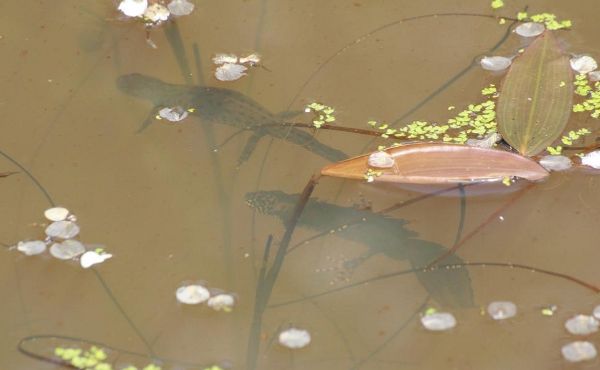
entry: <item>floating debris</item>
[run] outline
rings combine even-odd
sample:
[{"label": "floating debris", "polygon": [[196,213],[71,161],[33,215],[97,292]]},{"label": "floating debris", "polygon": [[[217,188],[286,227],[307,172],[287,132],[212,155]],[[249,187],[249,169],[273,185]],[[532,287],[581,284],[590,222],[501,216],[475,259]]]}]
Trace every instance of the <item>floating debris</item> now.
[{"label": "floating debris", "polygon": [[592,316],[584,315],[578,315],[573,317],[565,322],[565,327],[571,334],[578,335],[587,335],[598,331],[600,324],[596,318]]},{"label": "floating debris", "polygon": [[158,116],[163,119],[165,119],[171,122],[179,122],[188,117],[189,112],[180,106],[176,106],[171,108],[167,107],[162,109],[158,112]]},{"label": "floating debris", "polygon": [[18,242],[17,247],[18,250],[28,256],[40,254],[45,251],[47,246],[45,242],[37,240],[33,241],[22,241]]},{"label": "floating debris", "polygon": [[559,308],[555,305],[548,305],[550,306],[543,307],[541,310],[541,314],[544,316],[553,316],[556,311]]},{"label": "floating debris", "polygon": [[494,56],[490,57],[484,56],[480,61],[482,68],[489,71],[501,71],[506,69],[512,64],[512,59],[506,57],[498,56]]},{"label": "floating debris", "polygon": [[121,12],[127,16],[132,17],[138,17],[143,15],[146,11],[148,7],[148,0],[122,0],[119,5],[118,8]]},{"label": "floating debris", "polygon": [[589,80],[595,82],[600,81],[600,71],[591,71],[593,72],[589,72],[588,75]]},{"label": "floating debris", "polygon": [[561,350],[563,356],[567,361],[572,362],[578,362],[583,361],[590,360],[596,357],[597,353],[595,346],[591,343],[586,341],[575,341],[563,346]]},{"label": "floating debris", "polygon": [[215,72],[215,76],[218,80],[223,81],[232,81],[237,80],[246,75],[245,71],[247,70],[247,67],[239,64],[228,63],[224,63],[224,64],[218,67]]},{"label": "floating debris", "polygon": [[236,55],[232,54],[226,54],[220,53],[222,54],[216,54],[212,59],[214,64],[215,64],[219,65],[228,63],[233,64],[237,63],[238,62],[238,58]]},{"label": "floating debris", "polygon": [[572,167],[572,161],[568,157],[561,155],[547,155],[542,157],[539,161],[540,165],[549,171],[563,171],[568,169]]},{"label": "floating debris", "polygon": [[600,169],[600,151],[593,151],[591,152],[586,154],[582,157],[581,158],[581,162],[583,165],[591,167],[596,169]]},{"label": "floating debris", "polygon": [[194,9],[194,4],[190,2],[187,0],[173,0],[167,5],[169,12],[175,16],[183,16],[191,14]]},{"label": "floating debris", "polygon": [[495,144],[501,140],[502,138],[500,134],[496,132],[495,132],[488,134],[485,138],[481,139],[468,139],[466,142],[467,145],[482,148],[488,149],[492,148]]},{"label": "floating debris", "polygon": [[384,151],[378,151],[371,154],[368,158],[368,165],[372,167],[381,168],[391,168],[395,166],[395,161],[393,157],[388,153]]},{"label": "floating debris", "polygon": [[517,313],[517,309],[516,305],[512,302],[508,301],[497,301],[489,304],[487,308],[488,314],[495,320],[502,320],[514,317]]},{"label": "floating debris", "polygon": [[80,242],[76,240],[65,240],[60,243],[55,243],[51,246],[49,250],[51,255],[56,258],[63,260],[67,260],[72,259],[86,252],[84,245]]},{"label": "floating debris", "polygon": [[442,312],[436,312],[434,313],[427,314],[421,317],[421,322],[425,329],[433,331],[443,331],[451,329],[456,326],[456,320],[454,316],[450,313]]},{"label": "floating debris", "polygon": [[304,347],[308,345],[311,341],[311,337],[309,332],[305,330],[296,328],[290,328],[280,333],[278,339],[279,343],[283,346],[292,349],[299,349]]},{"label": "floating debris", "polygon": [[170,14],[169,9],[163,5],[158,3],[153,3],[146,9],[142,16],[145,22],[150,23],[157,25],[169,19]]},{"label": "floating debris", "polygon": [[69,215],[69,210],[63,207],[55,207],[47,209],[44,213],[44,215],[48,220],[53,221],[62,221],[66,220]]},{"label": "floating debris", "polygon": [[528,23],[523,23],[516,27],[515,31],[519,36],[526,37],[535,37],[541,35],[545,31],[545,27],[543,23],[527,22]]},{"label": "floating debris", "polygon": [[216,311],[232,312],[235,302],[235,297],[230,294],[223,293],[212,296],[208,300],[207,305]]},{"label": "floating debris", "polygon": [[82,255],[80,259],[80,263],[83,268],[88,268],[92,266],[103,262],[112,257],[112,254],[106,253],[102,251],[87,251]]},{"label": "floating debris", "polygon": [[199,304],[209,299],[210,293],[208,289],[203,286],[199,284],[191,284],[179,287],[176,291],[176,297],[179,302],[186,304]]},{"label": "floating debris", "polygon": [[255,53],[254,53],[244,57],[240,57],[239,59],[239,63],[243,64],[247,64],[251,66],[254,66],[259,64],[261,59],[260,55]]},{"label": "floating debris", "polygon": [[579,55],[581,56],[576,56],[570,59],[570,64],[572,69],[579,73],[585,74],[593,71],[598,68],[597,62],[591,57],[587,55]]},{"label": "floating debris", "polygon": [[45,230],[46,235],[52,238],[69,239],[73,238],[79,234],[80,230],[79,226],[75,223],[70,221],[56,221],[49,225]]}]

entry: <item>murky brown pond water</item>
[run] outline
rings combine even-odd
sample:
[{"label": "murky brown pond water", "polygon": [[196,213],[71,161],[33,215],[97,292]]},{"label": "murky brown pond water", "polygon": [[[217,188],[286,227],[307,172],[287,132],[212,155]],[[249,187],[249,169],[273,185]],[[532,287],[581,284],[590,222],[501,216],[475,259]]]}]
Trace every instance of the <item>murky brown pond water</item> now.
[{"label": "murky brown pond water", "polygon": [[[589,313],[600,301],[596,293],[571,281],[527,269],[478,265],[432,272],[409,273],[350,286],[379,276],[423,266],[454,244],[463,211],[465,236],[511,199],[515,194],[469,197],[463,205],[458,197],[431,197],[396,210],[385,217],[371,213],[420,195],[406,190],[391,191],[334,179],[321,179],[292,238],[292,246],[321,233],[287,254],[265,308],[254,300],[264,298],[267,283],[258,281],[267,236],[273,235],[271,262],[285,231],[282,221],[311,176],[330,161],[295,144],[265,135],[239,169],[236,164],[251,131],[243,133],[215,152],[214,148],[244,125],[251,125],[252,112],[236,112],[236,124],[209,124],[194,114],[177,126],[158,121],[139,134],[135,132],[153,110],[152,102],[129,95],[117,87],[117,77],[134,72],[183,86],[189,83],[232,89],[253,99],[271,113],[300,109],[316,99],[337,108],[338,125],[363,128],[368,120],[446,120],[448,105],[460,107],[476,99],[485,84],[500,81],[478,68],[467,69],[474,58],[498,46],[498,55],[512,55],[520,42],[494,19],[462,16],[431,17],[399,23],[399,19],[435,13],[493,13],[487,1],[432,2],[398,1],[197,1],[195,13],[151,34],[159,49],[149,48],[141,25],[119,21],[113,2],[57,1],[4,1],[0,24],[2,129],[0,171],[20,172],[0,180],[0,241],[8,245],[40,235],[43,211],[53,202],[68,207],[78,216],[84,242],[103,244],[115,257],[91,270],[45,256],[28,257],[8,248],[0,252],[0,292],[3,298],[0,325],[0,364],[3,369],[46,369],[55,366],[20,354],[16,346],[23,337],[46,334],[80,338],[168,360],[163,368],[193,368],[214,363],[231,364],[234,369],[529,369],[597,368],[598,359],[574,367],[561,359],[560,346],[576,339],[562,328],[565,320],[577,313]],[[599,178],[580,173],[555,174],[520,198],[464,244],[448,263],[479,262],[520,264],[570,275],[599,286],[598,267]],[[548,11],[574,21],[574,29],[559,35],[571,52],[600,56],[596,1],[533,1],[526,3],[507,0],[502,14],[513,15],[527,4],[532,12]],[[237,295],[239,302],[230,315],[197,306],[182,307],[175,299],[175,289],[185,280],[199,280]],[[256,68],[240,81],[224,83],[214,79],[211,58],[217,52],[260,52],[265,68]],[[369,137],[322,130],[315,135],[320,142],[352,156],[377,147]],[[429,306],[455,314],[459,325],[448,333],[428,333],[419,323],[419,313]],[[279,330],[294,325],[311,331],[312,344],[294,353],[276,344]],[[515,301],[520,313],[508,322],[495,322],[481,311],[494,300]],[[267,212],[255,212],[245,201],[256,191],[266,191]],[[551,304],[559,307],[553,317],[541,316],[540,309]],[[329,233],[357,219],[369,218],[359,226]],[[193,45],[197,45],[200,66],[194,60]],[[293,120],[308,122],[310,117],[300,115]],[[587,339],[600,346],[597,334]],[[418,105],[441,87],[439,94]],[[38,188],[24,169],[40,182]],[[173,47],[179,37],[184,48]],[[175,363],[200,364],[187,367]]]}]

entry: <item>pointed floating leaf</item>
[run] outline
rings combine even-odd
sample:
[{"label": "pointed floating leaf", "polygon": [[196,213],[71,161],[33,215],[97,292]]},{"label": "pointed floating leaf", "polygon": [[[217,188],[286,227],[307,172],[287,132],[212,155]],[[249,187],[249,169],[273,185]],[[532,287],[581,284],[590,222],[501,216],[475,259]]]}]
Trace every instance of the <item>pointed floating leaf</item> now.
[{"label": "pointed floating leaf", "polygon": [[532,156],[542,151],[560,136],[566,125],[571,111],[573,91],[573,74],[570,68],[569,58],[560,48],[552,31],[546,31],[533,42],[521,56],[515,59],[503,83],[498,103],[497,116],[499,130],[503,138],[523,155]]},{"label": "pointed floating leaf", "polygon": [[[537,163],[525,157],[505,151],[459,145],[430,143],[424,144],[420,143],[401,146],[386,150],[396,162],[392,168],[376,169],[377,174],[372,180],[376,182],[385,182],[411,184],[446,184],[485,181],[500,181],[507,177],[517,177],[535,181],[543,179],[548,176],[548,172]],[[368,163],[369,155],[364,155],[325,166],[321,171],[322,175],[352,179],[363,179],[368,170],[372,169]]]}]

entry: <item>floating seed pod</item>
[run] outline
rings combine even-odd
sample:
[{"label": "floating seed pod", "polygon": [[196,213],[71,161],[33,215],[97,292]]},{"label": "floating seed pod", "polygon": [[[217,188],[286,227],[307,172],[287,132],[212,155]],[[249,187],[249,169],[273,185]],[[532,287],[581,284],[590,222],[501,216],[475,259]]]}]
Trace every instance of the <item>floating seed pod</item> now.
[{"label": "floating seed pod", "polygon": [[421,317],[421,322],[424,328],[431,331],[443,331],[451,329],[455,327],[457,323],[455,317],[451,313],[439,312],[425,315]]},{"label": "floating seed pod", "polygon": [[499,56],[493,56],[489,57],[485,56],[480,60],[480,64],[483,69],[490,71],[501,71],[506,69],[512,64],[512,60],[510,58]]},{"label": "floating seed pod", "polygon": [[527,22],[523,23],[516,27],[515,31],[519,36],[526,37],[535,37],[541,35],[545,30],[544,24],[535,22]]},{"label": "floating seed pod", "polygon": [[186,304],[199,304],[204,302],[209,299],[210,293],[208,289],[203,286],[199,284],[192,284],[188,285],[184,285],[180,287],[176,290],[176,297],[179,302]]},{"label": "floating seed pod", "polygon": [[368,164],[370,167],[381,168],[391,168],[394,166],[395,162],[394,158],[388,153],[383,151],[378,151],[369,155],[368,160]]},{"label": "floating seed pod", "polygon": [[46,235],[52,238],[69,239],[73,238],[79,234],[80,230],[79,226],[75,223],[70,221],[56,221],[49,225],[45,230]]},{"label": "floating seed pod", "polygon": [[565,322],[565,327],[571,334],[578,335],[587,335],[598,331],[600,324],[598,320],[595,317],[586,315],[578,315],[571,318]]},{"label": "floating seed pod", "polygon": [[487,310],[488,314],[495,320],[501,320],[510,318],[514,317],[517,313],[517,309],[516,305],[512,302],[506,301],[498,301],[488,304]]},{"label": "floating seed pod", "polygon": [[63,207],[54,207],[47,209],[44,213],[44,215],[48,220],[53,221],[62,221],[66,220],[69,215],[69,210]]},{"label": "floating seed pod", "polygon": [[42,241],[36,240],[34,241],[22,241],[18,242],[17,246],[17,250],[28,256],[35,255],[43,253],[46,249],[46,244]]},{"label": "floating seed pod", "polygon": [[550,171],[563,171],[571,168],[573,163],[572,163],[571,159],[565,156],[559,155],[546,155],[539,160],[539,164],[547,170]]},{"label": "floating seed pod", "polygon": [[292,349],[299,349],[304,347],[308,345],[311,341],[311,336],[309,332],[303,329],[291,328],[281,332],[278,337],[278,342],[283,346]]},{"label": "floating seed pod", "polygon": [[54,243],[50,248],[50,254],[56,258],[64,260],[72,259],[84,253],[85,249],[84,245],[80,242],[76,240],[65,240],[60,243]]},{"label": "floating seed pod", "polygon": [[570,59],[571,68],[575,71],[579,73],[588,73],[593,71],[598,68],[597,62],[591,57],[587,55],[579,55],[581,56],[576,56]]},{"label": "floating seed pod", "polygon": [[586,341],[575,341],[563,346],[561,350],[563,356],[567,361],[572,362],[578,362],[583,361],[590,360],[596,357],[597,353],[595,346],[591,343]]}]

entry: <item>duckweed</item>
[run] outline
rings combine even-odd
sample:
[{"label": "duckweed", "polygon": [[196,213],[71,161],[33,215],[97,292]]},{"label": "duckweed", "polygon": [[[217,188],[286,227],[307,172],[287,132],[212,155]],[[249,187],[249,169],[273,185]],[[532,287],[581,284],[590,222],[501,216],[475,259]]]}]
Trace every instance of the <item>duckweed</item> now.
[{"label": "duckweed", "polygon": [[314,127],[319,128],[326,124],[331,123],[335,121],[335,117],[333,114],[335,111],[335,109],[331,107],[317,102],[314,102],[306,106],[305,112],[314,112],[314,117],[312,121]]},{"label": "duckweed", "polygon": [[535,14],[530,16],[525,12],[518,12],[517,15],[517,20],[522,21],[529,20],[533,22],[546,24],[545,25],[548,30],[552,30],[567,29],[572,27],[572,21],[566,20],[558,21],[555,14],[547,13],[543,13]]}]

